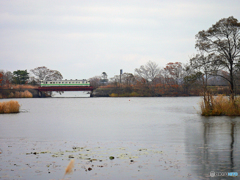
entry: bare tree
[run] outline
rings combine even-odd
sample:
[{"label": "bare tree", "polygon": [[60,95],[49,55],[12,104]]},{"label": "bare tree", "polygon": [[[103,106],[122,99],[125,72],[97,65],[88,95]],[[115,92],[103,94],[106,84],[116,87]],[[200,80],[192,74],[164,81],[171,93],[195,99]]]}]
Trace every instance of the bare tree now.
[{"label": "bare tree", "polygon": [[89,79],[90,83],[91,86],[95,88],[99,87],[101,83],[101,76],[95,76]]},{"label": "bare tree", "polygon": [[130,85],[134,83],[135,83],[135,78],[133,74],[131,73],[123,73],[122,76],[122,82],[127,85],[129,86]]},{"label": "bare tree", "polygon": [[173,63],[171,62],[167,64],[167,65],[164,69],[165,72],[166,70],[165,75],[168,76],[166,77],[175,81],[176,82],[174,83],[178,85],[180,80],[183,76],[183,69],[182,64],[181,62],[177,62]]},{"label": "bare tree", "polygon": [[[121,76],[121,83],[128,86],[134,83],[135,82],[135,78],[133,74],[131,73],[123,73]],[[115,75],[114,77],[110,78],[110,83],[111,83],[117,86],[120,82],[120,75]]]},{"label": "bare tree", "polygon": [[229,74],[229,78],[225,79],[230,83],[231,99],[233,102],[234,98],[234,84],[235,78],[234,74],[239,71],[240,59],[240,24],[237,19],[232,16],[228,18],[224,18],[220,20],[215,24],[207,30],[200,31],[196,36],[196,45],[195,45],[197,49],[204,52],[208,54],[214,54],[216,57],[211,59],[211,64],[219,66],[219,70],[226,70]]},{"label": "bare tree", "polygon": [[120,82],[120,75],[115,75],[114,77],[110,78],[110,83],[116,86],[118,86]]},{"label": "bare tree", "polygon": [[150,82],[154,82],[155,78],[156,78],[160,71],[160,69],[156,63],[151,61],[149,61],[144,65],[140,66],[140,68],[136,68],[135,71],[135,77],[139,78],[138,79],[138,80],[143,79],[145,80],[147,84]]},{"label": "bare tree", "polygon": [[209,75],[213,74],[218,67],[219,66],[213,66],[212,64],[212,60],[215,59],[215,54],[210,54],[206,56],[203,55],[203,52],[200,56],[200,54],[198,54],[190,59],[190,62],[191,66],[195,71],[195,76],[191,76],[196,78],[200,76],[201,76],[202,82],[202,88],[205,107],[209,106],[210,108],[212,101],[211,97],[211,93],[208,89],[208,81]]},{"label": "bare tree", "polygon": [[2,71],[4,70],[0,71],[0,72],[3,76],[2,77],[2,85],[8,84],[12,83],[13,77],[13,73],[9,71]]},{"label": "bare tree", "polygon": [[187,63],[188,64],[183,64],[183,84],[182,84],[184,89],[184,93],[189,95],[189,91],[190,87],[194,86],[196,83],[197,79],[195,75],[194,69]]},{"label": "bare tree", "polygon": [[36,76],[36,77],[39,81],[42,80],[54,80],[63,79],[63,77],[61,73],[59,71],[55,70],[51,70],[44,66],[40,67],[38,67],[34,69],[29,70]]},{"label": "bare tree", "polygon": [[190,63],[191,67],[195,70],[195,73],[201,72],[202,74],[203,84],[206,89],[207,87],[209,75],[211,75],[215,73],[218,68],[218,66],[213,66],[212,61],[215,57],[214,53],[207,56],[202,55],[204,54],[198,54],[196,55],[190,59]]}]

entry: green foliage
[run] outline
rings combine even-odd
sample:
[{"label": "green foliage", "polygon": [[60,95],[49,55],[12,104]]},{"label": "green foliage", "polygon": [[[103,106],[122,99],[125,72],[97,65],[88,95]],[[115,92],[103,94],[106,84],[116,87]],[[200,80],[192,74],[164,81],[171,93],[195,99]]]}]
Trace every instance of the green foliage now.
[{"label": "green foliage", "polygon": [[13,74],[13,83],[18,84],[26,84],[28,79],[29,79],[28,73],[29,74],[27,71],[28,70],[16,70],[18,71],[14,71]]},{"label": "green foliage", "polygon": [[198,80],[201,79],[203,74],[201,72],[197,72],[197,73],[189,75],[190,76],[185,76],[184,78],[184,82],[185,84],[190,83],[194,83]]}]

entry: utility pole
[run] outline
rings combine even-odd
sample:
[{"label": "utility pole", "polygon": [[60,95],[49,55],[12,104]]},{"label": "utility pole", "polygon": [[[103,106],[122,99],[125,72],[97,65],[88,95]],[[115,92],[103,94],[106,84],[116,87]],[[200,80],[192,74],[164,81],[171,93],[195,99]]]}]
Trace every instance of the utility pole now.
[{"label": "utility pole", "polygon": [[121,81],[122,69],[120,69],[120,83],[121,85]]}]

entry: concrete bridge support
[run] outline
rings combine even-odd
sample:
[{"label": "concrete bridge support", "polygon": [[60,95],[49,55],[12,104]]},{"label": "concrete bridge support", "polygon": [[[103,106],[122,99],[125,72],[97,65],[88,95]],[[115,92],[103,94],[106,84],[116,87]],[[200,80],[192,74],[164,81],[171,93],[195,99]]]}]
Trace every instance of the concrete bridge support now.
[{"label": "concrete bridge support", "polygon": [[93,97],[93,90],[91,90],[90,95],[90,97]]}]

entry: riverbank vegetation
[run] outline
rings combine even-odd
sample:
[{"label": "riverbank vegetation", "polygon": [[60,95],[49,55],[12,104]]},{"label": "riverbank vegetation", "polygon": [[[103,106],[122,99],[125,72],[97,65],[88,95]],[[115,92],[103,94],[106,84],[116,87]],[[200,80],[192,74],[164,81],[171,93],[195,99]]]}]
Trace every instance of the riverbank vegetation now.
[{"label": "riverbank vegetation", "polygon": [[[200,53],[198,54],[190,60],[191,64],[194,68],[202,71],[204,75],[203,81],[203,101],[201,105],[202,115],[220,115],[239,116],[240,114],[239,98],[236,97],[237,91],[239,85],[240,69],[240,24],[236,18],[232,17],[228,17],[220,20],[215,24],[207,30],[200,31],[196,36],[197,41],[195,46]],[[228,83],[229,87],[229,98],[221,96],[214,98],[212,97],[212,93],[209,89],[207,85],[208,77],[215,76],[220,77]]]},{"label": "riverbank vegetation", "polygon": [[31,98],[34,96],[27,90],[23,91],[25,92],[14,91],[16,92],[11,92],[8,97],[9,98]]},{"label": "riverbank vegetation", "polygon": [[198,52],[197,54],[192,56],[187,64],[183,64],[180,62],[171,62],[161,69],[157,63],[150,61],[140,67],[135,69],[134,74],[130,73],[126,73],[118,75],[106,80],[106,72],[104,72],[104,76],[96,76],[91,79],[91,84],[99,88],[96,92],[96,96],[102,96],[119,97],[135,95],[142,97],[171,96],[203,96],[203,101],[201,104],[202,115],[206,116],[213,115],[240,115],[239,99],[235,96],[240,94],[240,22],[235,18],[231,16],[231,17],[221,19],[215,24],[207,30],[199,31],[196,37],[196,42],[195,46]]},{"label": "riverbank vegetation", "polygon": [[18,113],[19,111],[20,106],[18,102],[16,101],[10,100],[12,101],[4,102],[0,102],[0,114],[9,113]]},{"label": "riverbank vegetation", "polygon": [[34,89],[38,87],[31,85],[21,85],[9,84],[5,85],[7,84],[3,85],[0,89],[0,98],[32,98],[33,96],[33,94],[29,91]]},{"label": "riverbank vegetation", "polygon": [[220,116],[224,115],[229,116],[239,116],[240,114],[240,97],[235,97],[235,98],[234,102],[229,99],[229,97],[221,95],[216,96],[218,97],[213,97],[211,94],[206,100],[201,102],[200,107],[201,105],[201,115],[206,116]]},{"label": "riverbank vegetation", "polygon": [[[142,66],[140,67],[144,73],[140,73],[138,67],[136,70],[141,74],[123,73],[120,78],[120,75],[116,75],[112,78],[108,79],[107,83],[101,81],[101,76],[96,76],[90,79],[91,84],[95,89],[93,95],[99,97],[129,97],[133,96],[144,97],[155,97],[168,96],[172,97],[181,96],[198,96],[202,95],[203,88],[202,81],[205,75],[201,72],[196,72],[190,64],[184,65],[179,62],[172,63],[168,63],[165,68],[161,68],[154,62],[150,61],[144,65],[144,69]],[[214,95],[221,94],[230,95],[229,87],[226,81],[218,77],[213,76],[209,76],[208,79],[207,85]],[[147,78],[151,71],[151,69],[158,72],[154,76]],[[236,92],[240,94],[240,92],[237,88]]]},{"label": "riverbank vegetation", "polygon": [[51,70],[44,66],[40,67],[38,67],[30,70],[30,74],[27,70],[19,70],[13,71],[13,72],[0,70],[0,98],[29,98],[34,96],[36,97],[37,92],[34,92],[34,89],[38,88],[39,84],[40,86],[40,81],[44,79],[47,80],[53,80],[62,79],[63,77],[59,71],[55,70]]}]

